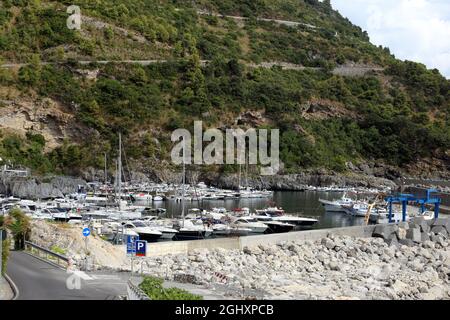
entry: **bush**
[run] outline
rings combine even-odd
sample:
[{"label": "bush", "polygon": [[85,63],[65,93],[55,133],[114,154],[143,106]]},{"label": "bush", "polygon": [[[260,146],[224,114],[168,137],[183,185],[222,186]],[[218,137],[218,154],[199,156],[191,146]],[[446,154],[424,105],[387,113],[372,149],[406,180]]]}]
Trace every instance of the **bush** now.
[{"label": "bush", "polygon": [[164,280],[159,278],[151,277],[144,277],[143,282],[139,286],[141,290],[153,300],[203,300],[202,296],[192,294],[184,290],[176,288],[171,288],[167,289],[162,286]]}]

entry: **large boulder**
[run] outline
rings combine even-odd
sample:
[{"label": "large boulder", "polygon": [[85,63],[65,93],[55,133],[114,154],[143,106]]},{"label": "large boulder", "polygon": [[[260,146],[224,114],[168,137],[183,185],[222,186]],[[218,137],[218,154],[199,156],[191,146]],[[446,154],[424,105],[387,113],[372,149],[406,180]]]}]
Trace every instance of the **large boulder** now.
[{"label": "large boulder", "polygon": [[441,226],[445,228],[447,232],[450,232],[450,219],[446,218],[439,218],[435,220],[434,220],[433,224],[433,228],[435,226]]},{"label": "large boulder", "polygon": [[397,225],[387,224],[383,225],[380,225],[376,226],[372,236],[374,237],[383,238],[384,240],[388,240],[393,233],[397,232],[399,228],[398,227]]},{"label": "large boulder", "polygon": [[432,232],[437,235],[441,235],[445,237],[448,237],[448,233],[446,227],[442,225],[435,225],[431,228],[431,232]]},{"label": "large boulder", "polygon": [[406,239],[412,240],[413,242],[417,243],[421,243],[422,241],[422,236],[419,228],[412,228],[414,229],[409,229],[406,234]]}]

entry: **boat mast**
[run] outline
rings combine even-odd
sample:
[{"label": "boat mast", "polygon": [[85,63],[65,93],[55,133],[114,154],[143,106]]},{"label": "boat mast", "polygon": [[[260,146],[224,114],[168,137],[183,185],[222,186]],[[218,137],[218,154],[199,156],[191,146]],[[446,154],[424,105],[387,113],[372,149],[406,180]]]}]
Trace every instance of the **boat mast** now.
[{"label": "boat mast", "polygon": [[239,168],[238,181],[238,190],[240,194],[241,191],[241,164],[239,164]]},{"label": "boat mast", "polygon": [[104,181],[106,187],[107,184],[107,155],[105,151],[104,156]]},{"label": "boat mast", "polygon": [[118,189],[119,207],[119,212],[122,208],[121,203],[121,184],[122,174],[121,172],[122,168],[121,149],[121,144],[122,146],[121,139],[121,133],[119,133],[119,148],[118,167]]},{"label": "boat mast", "polygon": [[185,221],[185,149],[186,145],[184,140],[183,155],[183,168],[182,187],[182,220],[183,218],[182,226],[184,229]]}]

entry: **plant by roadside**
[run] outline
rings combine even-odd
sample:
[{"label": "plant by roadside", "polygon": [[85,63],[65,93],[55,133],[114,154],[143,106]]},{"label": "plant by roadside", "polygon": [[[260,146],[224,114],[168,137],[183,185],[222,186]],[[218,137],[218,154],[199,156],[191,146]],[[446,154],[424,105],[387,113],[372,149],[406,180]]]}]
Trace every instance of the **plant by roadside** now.
[{"label": "plant by roadside", "polygon": [[195,295],[190,293],[185,290],[177,288],[164,288],[162,285],[164,280],[159,278],[151,277],[144,277],[143,282],[139,285],[140,289],[144,291],[144,293],[148,295],[152,300],[203,300],[203,296]]}]

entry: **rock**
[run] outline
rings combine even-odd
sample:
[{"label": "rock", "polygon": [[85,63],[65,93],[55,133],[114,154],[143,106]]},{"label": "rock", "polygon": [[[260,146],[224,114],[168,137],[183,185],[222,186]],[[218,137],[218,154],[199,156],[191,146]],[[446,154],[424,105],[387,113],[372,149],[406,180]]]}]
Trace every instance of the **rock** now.
[{"label": "rock", "polygon": [[407,222],[399,222],[398,225],[399,228],[407,230],[409,229],[409,223]]},{"label": "rock", "polygon": [[437,218],[439,219],[435,219],[432,226],[441,226],[445,228],[449,233],[450,231],[450,219],[446,218]]},{"label": "rock", "polygon": [[448,233],[445,227],[446,226],[440,225],[433,225],[432,229],[431,227],[431,232],[432,232],[437,235],[439,235],[439,234],[445,237],[448,237]]},{"label": "rock", "polygon": [[263,253],[263,252],[260,248],[256,247],[247,247],[247,246],[243,248],[243,252],[246,254],[248,254],[259,255]]},{"label": "rock", "polygon": [[422,245],[423,245],[424,248],[433,249],[435,248],[435,246],[434,242],[430,241],[431,240],[427,240],[425,241],[424,241]]},{"label": "rock", "polygon": [[329,238],[324,238],[323,240],[322,238],[321,244],[323,245],[327,248],[331,250],[334,249],[335,245],[335,243]]},{"label": "rock", "polygon": [[407,235],[407,231],[409,228],[408,226],[408,229],[406,229],[399,227],[399,228],[395,234],[396,234],[398,239],[401,240],[401,239],[405,239]]},{"label": "rock", "polygon": [[390,246],[398,246],[399,244],[399,242],[396,237],[393,237],[393,238],[385,240],[386,244],[388,244]]},{"label": "rock", "polygon": [[422,240],[420,229],[421,228],[412,228],[407,231],[406,238],[411,240],[417,243],[420,243]]},{"label": "rock", "polygon": [[404,245],[409,247],[413,247],[415,245],[413,240],[409,239],[401,239],[403,240],[399,240],[399,244]]},{"label": "rock", "polygon": [[430,240],[430,237],[428,233],[424,232],[422,232],[421,235],[421,242],[425,242]]},{"label": "rock", "polygon": [[390,235],[398,230],[398,226],[389,224],[384,224],[386,225],[380,225],[376,226],[374,231],[373,233],[373,237],[375,237],[382,238],[386,240],[389,239]]}]

